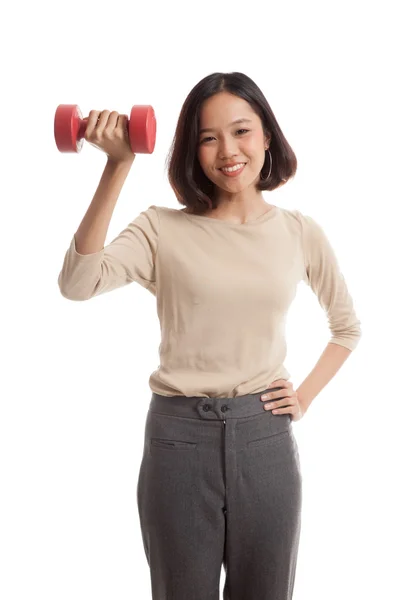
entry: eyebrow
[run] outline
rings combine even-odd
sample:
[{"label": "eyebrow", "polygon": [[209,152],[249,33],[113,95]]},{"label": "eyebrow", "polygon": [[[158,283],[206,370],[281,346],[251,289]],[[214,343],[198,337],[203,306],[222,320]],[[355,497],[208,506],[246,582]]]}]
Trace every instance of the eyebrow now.
[{"label": "eyebrow", "polygon": [[[251,122],[251,119],[245,118],[240,118],[229,124],[228,126],[231,126],[235,124],[247,122]],[[215,130],[211,128],[204,128],[200,130],[199,134],[201,134],[205,132],[211,132]]]}]

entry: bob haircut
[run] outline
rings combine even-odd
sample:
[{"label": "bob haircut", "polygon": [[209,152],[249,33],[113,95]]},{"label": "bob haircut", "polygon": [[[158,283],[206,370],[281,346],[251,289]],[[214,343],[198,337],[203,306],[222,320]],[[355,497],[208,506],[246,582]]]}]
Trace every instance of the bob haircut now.
[{"label": "bob haircut", "polygon": [[180,204],[186,206],[191,213],[200,214],[219,205],[215,193],[215,185],[205,174],[197,158],[201,106],[204,101],[214,95],[224,91],[246,100],[261,119],[264,133],[270,140],[269,150],[272,157],[272,169],[269,177],[270,160],[268,151],[266,151],[264,164],[261,170],[260,180],[256,185],[257,191],[271,191],[285,184],[289,178],[294,177],[297,169],[297,159],[291,147],[287,141],[263,93],[251,78],[240,72],[224,73],[217,72],[209,75],[196,84],[187,97],[181,109],[173,141],[167,157],[168,180]]}]

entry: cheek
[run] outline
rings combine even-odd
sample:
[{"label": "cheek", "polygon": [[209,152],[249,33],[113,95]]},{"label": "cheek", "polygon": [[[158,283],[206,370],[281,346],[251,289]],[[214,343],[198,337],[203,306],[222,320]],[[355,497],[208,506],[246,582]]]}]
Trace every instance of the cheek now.
[{"label": "cheek", "polygon": [[206,167],[212,160],[212,151],[211,153],[209,149],[207,150],[204,146],[199,148],[197,156],[199,161],[201,165],[202,166]]},{"label": "cheek", "polygon": [[252,135],[242,139],[240,145],[238,145],[238,151],[239,155],[246,157],[254,164],[259,160],[260,154],[260,147],[263,148],[262,143],[260,144],[261,137],[257,135]]},{"label": "cheek", "polygon": [[257,136],[255,135],[250,137],[246,140],[246,144],[244,145],[244,149],[249,155],[254,157],[255,156],[259,153],[260,147],[262,148],[262,140],[261,136]]}]

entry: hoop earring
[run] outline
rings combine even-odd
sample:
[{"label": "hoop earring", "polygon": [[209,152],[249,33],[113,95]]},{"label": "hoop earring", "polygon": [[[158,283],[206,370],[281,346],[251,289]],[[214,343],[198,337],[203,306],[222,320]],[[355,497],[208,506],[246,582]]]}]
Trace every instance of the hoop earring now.
[{"label": "hoop earring", "polygon": [[272,156],[270,151],[268,148],[268,152],[270,157],[270,166],[268,175],[265,179],[262,174],[262,169],[261,172],[261,177],[260,175],[261,180],[265,181],[268,180],[271,174],[272,168]]}]

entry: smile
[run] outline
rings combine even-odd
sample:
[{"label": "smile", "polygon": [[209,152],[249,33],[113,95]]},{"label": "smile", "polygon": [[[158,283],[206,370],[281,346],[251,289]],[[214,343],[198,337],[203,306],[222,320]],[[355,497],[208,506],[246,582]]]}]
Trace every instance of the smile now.
[{"label": "smile", "polygon": [[225,176],[232,177],[239,175],[243,170],[246,165],[246,163],[240,163],[238,164],[233,167],[226,169],[223,168],[219,169]]}]

